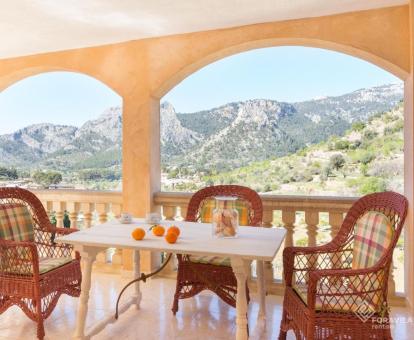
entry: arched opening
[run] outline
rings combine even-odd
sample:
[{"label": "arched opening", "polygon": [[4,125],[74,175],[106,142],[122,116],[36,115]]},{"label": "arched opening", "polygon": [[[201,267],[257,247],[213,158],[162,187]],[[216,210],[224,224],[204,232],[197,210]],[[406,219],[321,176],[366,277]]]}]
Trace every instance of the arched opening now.
[{"label": "arched opening", "polygon": [[[348,55],[315,48],[290,46],[255,50],[228,57],[204,67],[181,82],[161,100],[161,140],[162,188],[166,191],[194,191],[204,186],[215,184],[235,184],[246,185],[264,194],[275,195],[334,196],[359,196],[371,192],[389,190],[404,192],[404,158],[403,143],[404,109],[403,105],[404,89],[400,79],[374,65]],[[298,211],[293,222],[295,228],[294,243],[301,246],[308,243],[304,211]],[[403,291],[403,247],[397,250],[397,291]],[[328,214],[321,213],[318,218],[321,229],[329,224]],[[319,232],[316,243],[324,243],[332,236],[327,232]],[[281,210],[273,215],[273,225],[283,225]],[[276,263],[275,268],[281,269],[281,263]]]},{"label": "arched opening", "polygon": [[122,168],[122,98],[111,89],[100,81],[84,74],[72,72],[53,71],[37,74],[23,79],[4,89],[0,94],[0,145],[2,176],[1,185],[17,185],[31,189],[40,188],[91,189],[108,190],[121,190]]}]

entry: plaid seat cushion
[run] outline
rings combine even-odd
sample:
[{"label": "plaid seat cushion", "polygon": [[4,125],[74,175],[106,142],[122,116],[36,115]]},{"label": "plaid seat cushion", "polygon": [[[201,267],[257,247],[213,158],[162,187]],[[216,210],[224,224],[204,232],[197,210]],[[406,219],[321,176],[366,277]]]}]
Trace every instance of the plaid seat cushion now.
[{"label": "plaid seat cushion", "polygon": [[[250,211],[251,211],[249,203],[238,198],[235,202],[235,208],[238,212],[239,218],[239,225],[244,226],[249,225],[250,215]],[[216,203],[215,198],[207,198],[202,204],[200,211],[200,219],[202,223],[211,223],[212,221],[213,210],[215,209]]]},{"label": "plaid seat cushion", "polygon": [[374,211],[369,211],[362,216],[357,222],[355,227],[353,253],[352,268],[354,269],[367,268],[374,266],[388,249],[392,241],[394,233],[394,230],[387,216],[381,213]]},{"label": "plaid seat cushion", "polygon": [[189,258],[191,262],[199,263],[216,265],[221,266],[231,266],[230,258],[226,257],[225,258],[216,256],[200,256],[190,255]]},{"label": "plaid seat cushion", "polygon": [[26,206],[22,204],[4,204],[0,206],[0,239],[18,241],[34,241],[34,229],[32,216]]}]

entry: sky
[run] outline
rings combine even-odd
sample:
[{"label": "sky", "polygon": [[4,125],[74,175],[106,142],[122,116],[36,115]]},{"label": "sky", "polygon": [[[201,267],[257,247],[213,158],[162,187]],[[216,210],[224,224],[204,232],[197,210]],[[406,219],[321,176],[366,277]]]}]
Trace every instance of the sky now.
[{"label": "sky", "polygon": [[[325,96],[341,95],[361,88],[399,82],[400,80],[389,73],[365,61],[339,53],[315,48],[299,47],[275,47],[250,51],[231,56],[211,64],[188,77],[174,88],[162,99],[171,102],[178,112],[187,113],[212,108],[230,102],[258,98],[274,99],[279,101],[294,102]],[[9,133],[31,124],[47,122],[57,124],[80,126],[86,121],[98,117],[106,108],[122,105],[122,98],[105,85],[93,78],[80,74],[68,72],[50,72],[27,78],[20,81],[0,92],[0,134]]]}]

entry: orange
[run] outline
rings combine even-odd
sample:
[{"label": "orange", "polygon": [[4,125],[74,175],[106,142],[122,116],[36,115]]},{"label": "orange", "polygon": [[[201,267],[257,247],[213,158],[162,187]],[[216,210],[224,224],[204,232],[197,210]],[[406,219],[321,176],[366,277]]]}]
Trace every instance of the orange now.
[{"label": "orange", "polygon": [[146,234],[144,229],[141,228],[137,228],[133,230],[132,234],[131,234],[134,239],[137,240],[142,240],[144,238],[145,234]]},{"label": "orange", "polygon": [[174,226],[169,227],[167,231],[167,233],[172,233],[170,232],[176,233],[176,234],[178,238],[180,234],[180,230],[179,227],[172,225]]},{"label": "orange", "polygon": [[163,236],[165,232],[165,228],[163,226],[159,225],[155,225],[150,228],[155,236]]},{"label": "orange", "polygon": [[169,243],[174,244],[172,243],[176,243],[178,236],[175,232],[170,232],[165,236],[165,240]]}]

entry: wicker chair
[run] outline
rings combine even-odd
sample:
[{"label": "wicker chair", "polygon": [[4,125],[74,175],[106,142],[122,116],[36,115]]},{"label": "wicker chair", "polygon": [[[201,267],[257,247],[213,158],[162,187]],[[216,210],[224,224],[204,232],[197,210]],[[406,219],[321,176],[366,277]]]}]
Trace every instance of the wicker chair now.
[{"label": "wicker chair", "polygon": [[[206,263],[198,263],[191,261],[189,255],[177,255],[178,261],[177,283],[172,310],[175,315],[178,310],[178,303],[179,299],[191,298],[206,289],[213,291],[225,302],[234,307],[236,303],[237,283],[235,276],[230,266],[210,264]],[[212,186],[202,189],[194,194],[191,199],[187,210],[186,221],[194,222],[200,220],[200,209],[207,200],[219,195],[238,197],[249,205],[249,225],[254,226],[260,226],[262,221],[262,215],[263,211],[261,198],[256,192],[246,187],[234,185],[221,185],[217,186]],[[248,297],[248,289],[246,286],[246,292]]]},{"label": "wicker chair", "polygon": [[[392,339],[389,325],[387,297],[388,279],[393,251],[401,232],[406,216],[408,204],[404,196],[391,192],[369,194],[356,201],[347,214],[339,232],[332,241],[325,245],[313,247],[286,247],[283,253],[284,275],[286,285],[279,339],[286,339],[287,330],[293,330],[297,339]],[[380,253],[372,266],[354,268],[352,260],[357,257],[353,247],[360,238],[355,236],[357,221],[367,213],[382,216],[387,222],[386,227],[390,232],[387,245]],[[367,230],[372,230],[372,224],[367,224]],[[368,243],[374,240],[370,237]],[[377,324],[380,319],[383,323]]]},{"label": "wicker chair", "polygon": [[[19,306],[28,317],[37,323],[37,335],[39,339],[43,339],[45,334],[43,322],[52,312],[61,294],[66,294],[76,297],[80,296],[81,274],[79,253],[75,252],[75,259],[72,258],[72,247],[54,242],[55,237],[68,234],[77,230],[57,228],[51,224],[47,215],[39,199],[32,193],[26,190],[18,188],[0,188],[0,207],[20,206],[28,210],[32,217],[34,241],[18,241],[0,238],[0,315],[13,305]],[[61,265],[57,264],[60,260]]]}]

